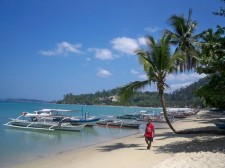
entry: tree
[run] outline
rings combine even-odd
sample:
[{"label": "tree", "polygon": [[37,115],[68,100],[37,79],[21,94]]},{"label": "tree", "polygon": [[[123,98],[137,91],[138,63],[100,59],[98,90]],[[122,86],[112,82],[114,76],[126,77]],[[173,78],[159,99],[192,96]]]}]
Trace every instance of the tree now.
[{"label": "tree", "polygon": [[[221,7],[220,6],[220,11],[218,12],[213,12],[213,14],[225,17],[225,9]],[[225,0],[221,0],[221,1],[225,3]]]},{"label": "tree", "polygon": [[173,30],[172,31],[167,29],[165,30],[165,34],[170,35],[171,37],[171,43],[176,47],[175,51],[185,56],[185,60],[182,62],[177,62],[177,64],[179,64],[181,73],[183,71],[189,70],[188,71],[193,68],[195,68],[198,62],[198,48],[196,44],[198,44],[197,41],[199,37],[198,35],[192,35],[195,31],[197,26],[197,22],[191,19],[192,11],[190,8],[187,20],[183,15],[177,16],[179,15],[173,15],[168,19],[168,23],[169,23]]},{"label": "tree", "polygon": [[200,55],[201,56],[201,60],[200,65],[197,69],[198,73],[204,73],[209,75],[210,80],[208,84],[200,88],[199,88],[197,93],[200,97],[204,98],[205,102],[206,105],[212,107],[216,107],[224,111],[225,107],[225,94],[224,96],[225,90],[225,49],[224,51],[225,45],[225,27],[223,27],[217,26],[217,29],[214,33],[212,29],[209,29],[201,33],[202,41],[203,41],[201,45],[202,51]]},{"label": "tree", "polygon": [[[167,123],[174,133],[181,134],[211,133],[214,134],[225,134],[225,131],[205,130],[198,129],[190,130],[176,131],[170,122],[168,118],[164,97],[164,91],[166,87],[170,87],[165,83],[166,76],[171,73],[178,70],[182,71],[189,70],[196,67],[198,60],[198,48],[196,44],[200,45],[197,41],[199,35],[194,36],[192,35],[196,27],[197,22],[191,20],[191,15],[192,11],[190,9],[188,19],[185,19],[184,16],[178,16],[174,15],[170,18],[170,22],[175,31],[175,32],[170,31],[166,30],[159,43],[156,43],[153,37],[149,36],[148,39],[148,43],[149,51],[139,49],[136,52],[139,57],[140,63],[145,71],[147,76],[147,80],[143,81],[138,81],[132,82],[128,84],[121,88],[119,95],[121,100],[124,102],[126,101],[133,95],[134,91],[144,88],[147,85],[151,85],[152,82],[156,84],[162,106],[165,119]],[[175,50],[174,54],[171,54],[170,48],[170,44],[173,44],[177,46]],[[178,65],[180,66],[178,69]]]},{"label": "tree", "polygon": [[[178,132],[174,129],[168,118],[164,97],[164,91],[166,87],[170,87],[165,83],[166,76],[171,73],[178,70],[182,72],[196,67],[198,58],[197,57],[198,53],[196,44],[199,35],[193,36],[193,34],[197,26],[197,22],[191,19],[192,11],[190,8],[187,20],[182,14],[181,16],[173,15],[171,16],[168,21],[174,31],[165,30],[164,34],[162,38],[158,44],[156,44],[154,39],[150,35],[148,45],[150,49],[150,52],[142,50],[138,50],[137,54],[139,57],[140,62],[144,69],[148,78],[146,81],[139,82],[139,81],[132,82],[122,88],[120,95],[122,100],[126,100],[133,94],[134,90],[140,89],[149,84],[151,84],[151,82],[156,83],[160,98],[165,118],[167,123],[172,130],[176,133],[184,133],[183,131]],[[171,56],[170,43],[176,46],[175,52]]]},{"label": "tree", "polygon": [[140,64],[142,65],[145,72],[147,76],[147,80],[142,81],[138,81],[132,82],[128,84],[121,88],[121,90],[119,94],[121,101],[124,102],[128,100],[134,93],[134,91],[144,88],[147,85],[151,85],[152,82],[156,84],[163,110],[166,121],[170,128],[176,133],[178,133],[177,132],[169,121],[165,103],[164,96],[164,92],[165,88],[169,87],[165,82],[167,76],[171,73],[177,70],[177,66],[176,65],[177,61],[182,61],[182,56],[177,53],[171,54],[170,44],[171,36],[167,35],[163,35],[163,36],[157,44],[152,36],[148,36],[147,39],[147,43],[150,50],[148,51],[147,51],[140,49],[136,51],[137,55],[138,55]]},{"label": "tree", "polygon": [[225,27],[223,27],[217,26],[217,29],[214,33],[212,29],[209,29],[205,31],[204,31],[200,34],[201,40],[202,38],[201,47],[201,54],[200,52],[201,63],[197,69],[199,73],[214,74],[220,74],[225,72],[224,62],[225,50]]},{"label": "tree", "polygon": [[220,110],[225,110],[225,75],[217,76],[219,75],[213,75],[210,79],[210,81],[207,85],[203,86],[198,89],[197,94],[198,96],[203,98],[205,102],[205,104],[209,107],[214,107],[219,109]]}]

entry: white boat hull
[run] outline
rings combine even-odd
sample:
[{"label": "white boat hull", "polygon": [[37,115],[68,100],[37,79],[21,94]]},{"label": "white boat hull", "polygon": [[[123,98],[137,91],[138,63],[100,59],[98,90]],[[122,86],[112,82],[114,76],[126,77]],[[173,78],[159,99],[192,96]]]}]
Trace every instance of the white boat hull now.
[{"label": "white boat hull", "polygon": [[80,131],[84,128],[85,124],[81,125],[74,126],[69,123],[61,123],[61,124],[54,122],[35,122],[23,120],[11,119],[12,121],[9,122],[3,125],[16,128],[35,129],[42,130],[55,130],[72,131]]}]

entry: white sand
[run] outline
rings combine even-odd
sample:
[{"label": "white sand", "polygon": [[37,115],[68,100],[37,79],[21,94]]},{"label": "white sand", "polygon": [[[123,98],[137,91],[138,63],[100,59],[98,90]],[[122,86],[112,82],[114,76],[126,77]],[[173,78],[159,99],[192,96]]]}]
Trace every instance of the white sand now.
[{"label": "white sand", "polygon": [[[205,168],[209,167],[218,168],[225,168],[225,136],[199,135],[175,135],[166,124],[164,129],[156,129],[156,136],[152,145],[151,150],[147,150],[143,135],[143,133],[141,133],[107,142],[86,147],[76,150],[62,153],[45,158],[41,158],[37,160],[20,164],[12,167],[13,168],[91,168],[89,167],[98,168],[166,168]],[[208,121],[214,119],[209,117],[213,115],[211,113],[201,112],[195,116],[176,122],[173,124],[175,128],[180,129],[203,127],[214,127],[216,130],[215,126]]]},{"label": "white sand", "polygon": [[223,154],[208,152],[197,152],[199,153],[194,152],[189,154],[183,153],[176,154],[172,157],[167,159],[160,163],[152,167],[155,168],[196,168],[224,168],[225,166],[225,158],[224,160],[225,155]]}]

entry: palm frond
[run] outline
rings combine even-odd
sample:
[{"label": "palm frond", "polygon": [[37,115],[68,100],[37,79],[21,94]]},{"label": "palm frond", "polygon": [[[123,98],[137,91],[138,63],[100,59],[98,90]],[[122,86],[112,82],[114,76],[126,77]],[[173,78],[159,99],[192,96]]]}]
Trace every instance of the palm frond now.
[{"label": "palm frond", "polygon": [[[150,71],[154,71],[155,67],[154,61],[151,55],[151,51],[147,51],[139,49],[135,51],[136,53],[139,57],[139,61],[142,66],[143,64],[144,70],[146,73],[147,75]],[[154,38],[151,36],[147,36],[146,39],[147,39],[147,43],[150,49],[153,49],[156,44]]]},{"label": "palm frond", "polygon": [[148,84],[151,84],[149,80],[144,80],[146,81],[138,81],[132,82],[126,85],[121,88],[118,95],[120,99],[121,102],[123,103],[127,102],[129,98],[133,96],[135,90],[136,91],[142,89]]},{"label": "palm frond", "polygon": [[144,67],[144,71],[145,71],[148,78],[147,80],[143,81],[138,81],[132,82],[126,85],[120,89],[120,92],[118,96],[119,96],[122,103],[126,102],[133,95],[136,90],[144,88],[147,84],[151,84],[152,82],[156,84],[157,84],[157,88],[160,92],[161,91],[170,86],[165,83],[166,76],[170,73],[177,70],[178,68],[178,63],[182,61],[183,61],[183,54],[180,49],[176,51],[180,51],[173,55],[172,56],[170,46],[171,36],[173,35],[168,34],[164,34],[161,39],[157,42],[156,42],[152,36],[148,36],[148,41],[149,51],[147,51],[140,49],[136,50],[136,53],[139,58],[140,64]]},{"label": "palm frond", "polygon": [[188,17],[186,19],[183,14],[179,16],[180,15],[172,15],[169,19],[168,21],[173,30],[174,31],[167,30],[165,31],[167,35],[171,35],[171,39],[170,43],[176,46],[176,52],[179,50],[185,57],[185,61],[178,61],[176,62],[180,64],[180,68],[181,72],[183,71],[190,70],[198,65],[198,61],[197,56],[200,50],[199,49],[199,45],[201,44],[197,43],[197,39],[198,40],[200,36],[198,35],[194,36],[193,33],[196,29],[197,25],[197,22],[191,19],[192,15],[192,9],[189,9]]},{"label": "palm frond", "polygon": [[186,28],[185,23],[185,19],[183,15],[179,16],[175,15],[172,15],[169,19],[169,21],[168,21],[171,26],[174,30],[174,34],[177,34],[178,36],[182,36]]},{"label": "palm frond", "polygon": [[141,49],[135,51],[136,53],[139,57],[139,61],[141,65],[143,65],[144,70],[147,74],[149,70],[154,68],[151,60],[149,56],[149,52],[148,51],[140,50]]}]

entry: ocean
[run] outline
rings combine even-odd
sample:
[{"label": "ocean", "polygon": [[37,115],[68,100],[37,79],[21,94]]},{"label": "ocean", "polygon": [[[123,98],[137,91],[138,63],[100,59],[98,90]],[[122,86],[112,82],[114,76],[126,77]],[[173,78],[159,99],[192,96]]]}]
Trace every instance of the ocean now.
[{"label": "ocean", "polygon": [[[84,105],[66,105],[45,103],[29,102],[6,102],[2,101],[0,104],[0,136],[1,134],[0,143],[0,168],[6,168],[10,166],[10,165],[20,163],[26,161],[30,161],[34,159],[41,158],[70,150],[74,150],[80,148],[90,145],[103,142],[109,140],[126,136],[136,133],[140,132],[144,132],[145,124],[141,125],[140,129],[132,129],[110,128],[100,127],[96,126],[92,127],[86,127],[80,132],[58,131],[34,130],[27,130],[16,128],[10,128],[3,125],[9,121],[8,117],[9,118],[15,118],[22,114],[22,112],[31,112],[45,108],[63,109],[74,110],[82,110],[92,115],[101,117],[109,115],[122,115],[125,113],[133,113],[138,112],[141,110],[154,110],[155,113],[159,113],[163,110],[160,108],[128,107],[122,106],[106,106]],[[81,116],[83,112],[78,112],[73,115]]]}]

